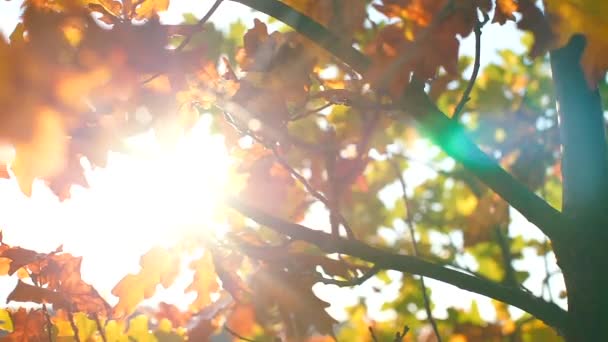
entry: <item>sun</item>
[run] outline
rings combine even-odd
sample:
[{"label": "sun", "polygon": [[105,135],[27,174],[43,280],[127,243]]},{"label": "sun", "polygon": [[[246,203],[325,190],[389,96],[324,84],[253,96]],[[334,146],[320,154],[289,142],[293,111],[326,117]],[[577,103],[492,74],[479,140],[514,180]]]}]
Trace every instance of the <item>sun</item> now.
[{"label": "sun", "polygon": [[208,115],[203,115],[196,125],[173,146],[167,147],[159,143],[152,131],[130,138],[126,143],[130,150],[129,154],[109,153],[107,168],[91,168],[86,159],[81,159],[90,188],[72,186],[70,198],[61,202],[42,181],[35,181],[32,198],[28,198],[21,194],[14,179],[0,180],[0,205],[3,213],[0,217],[0,227],[3,231],[6,243],[43,252],[53,250],[60,245],[64,245],[64,251],[83,257],[83,277],[95,280],[96,285],[108,289],[127,273],[137,271],[140,256],[154,246],[171,246],[188,236],[199,235],[222,235],[226,228],[217,218],[217,213],[222,205],[222,198],[230,181],[230,158],[226,152],[222,136],[210,134],[212,118]]}]

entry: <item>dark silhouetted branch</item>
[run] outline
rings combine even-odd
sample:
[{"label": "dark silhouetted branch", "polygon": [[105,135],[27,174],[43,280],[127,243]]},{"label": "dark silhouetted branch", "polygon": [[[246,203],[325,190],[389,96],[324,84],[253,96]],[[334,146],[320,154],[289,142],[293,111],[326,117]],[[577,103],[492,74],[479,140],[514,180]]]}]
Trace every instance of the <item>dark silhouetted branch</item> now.
[{"label": "dark silhouetted branch", "polygon": [[247,204],[236,198],[227,198],[227,205],[253,220],[279,233],[289,236],[294,239],[308,242],[313,244],[326,253],[339,253],[349,255],[370,262],[383,269],[390,269],[423,276],[435,279],[469,291],[484,295],[514,306],[526,311],[542,320],[548,325],[558,328],[562,328],[566,319],[566,312],[553,303],[549,303],[522,290],[505,286],[479,278],[429,262],[413,256],[397,254],[376,248],[357,240],[336,237],[318,230],[314,230],[298,224],[292,223],[268,214]]}]

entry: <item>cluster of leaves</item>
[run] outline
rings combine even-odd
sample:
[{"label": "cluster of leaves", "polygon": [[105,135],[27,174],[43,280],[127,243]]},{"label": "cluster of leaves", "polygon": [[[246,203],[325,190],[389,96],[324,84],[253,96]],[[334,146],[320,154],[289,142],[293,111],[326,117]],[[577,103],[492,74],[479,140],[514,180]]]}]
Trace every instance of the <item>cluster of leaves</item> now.
[{"label": "cluster of leaves", "polygon": [[[104,167],[108,151],[124,151],[123,140],[151,128],[159,139],[171,144],[195,123],[200,112],[213,112],[216,126],[246,180],[238,195],[245,203],[273,217],[293,222],[301,222],[317,200],[325,206],[333,238],[342,234],[396,252],[420,253],[418,257],[462,269],[476,277],[519,290],[529,274],[512,266],[526,248],[534,248],[545,258],[550,252],[544,243],[510,235],[510,206],[466,169],[452,163],[442,152],[434,152],[426,163],[432,176],[393,204],[379,199],[394,190],[404,170],[415,166],[414,146],[419,134],[393,100],[422,80],[428,84],[428,94],[444,112],[453,114],[465,94],[464,124],[479,146],[532,190],[540,193],[558,208],[561,188],[555,101],[544,55],[547,50],[563,46],[573,34],[583,33],[589,40],[582,61],[589,86],[605,85],[605,23],[594,14],[604,8],[587,8],[567,0],[547,3],[543,12],[533,0],[383,0],[372,3],[362,0],[282,1],[354,45],[372,61],[366,73],[359,73],[295,31],[270,32],[266,23],[256,19],[244,35],[238,24],[227,36],[212,25],[189,18],[184,25],[161,25],[157,13],[168,8],[168,0],[70,0],[54,1],[25,1],[23,19],[7,41],[0,39],[0,141],[13,147],[16,155],[2,175],[16,178],[24,194],[31,194],[33,179],[42,179],[63,199],[69,197],[71,184],[86,185],[81,159],[85,158],[95,167]],[[4,311],[6,329],[13,340],[44,340],[76,335],[78,340],[206,340],[223,325],[237,336],[302,340],[315,333],[333,337],[336,321],[324,311],[329,304],[316,297],[311,287],[318,282],[348,285],[376,269],[366,261],[344,255],[330,255],[331,247],[308,244],[236,218],[230,213],[231,232],[225,242],[203,241],[204,253],[190,263],[195,277],[187,290],[198,295],[186,311],[164,304],[155,312],[133,317],[140,303],[153,297],[159,284],[168,289],[176,280],[186,250],[155,248],[142,257],[140,273],[127,275],[111,291],[120,301],[112,307],[80,275],[80,259],[60,250],[44,254],[1,244],[1,273],[21,277],[9,301],[41,303],[42,309]],[[549,328],[530,317],[512,318],[503,303],[496,303],[497,322],[485,324],[474,307],[469,311],[449,310],[447,318],[438,320],[438,333],[452,335],[452,341],[498,341],[507,335],[516,341],[557,338]],[[473,89],[466,91],[469,80],[462,77],[473,61],[459,55],[460,39],[482,29],[492,14],[492,25],[517,20],[517,27],[533,34],[525,36],[532,57],[500,51],[501,62],[484,67]],[[412,336],[424,336],[427,325],[416,318],[423,312],[428,296],[411,275],[399,280],[378,273],[386,282],[400,282],[400,295],[384,305],[412,328]],[[354,341],[375,338],[366,331],[371,324],[379,334],[399,332],[399,324],[369,322],[362,302],[350,313],[350,321],[340,329],[339,338]],[[418,249],[402,228],[404,222],[417,228]],[[376,23],[366,15],[373,8],[381,18]],[[472,257],[475,267],[460,262],[462,256]]]}]

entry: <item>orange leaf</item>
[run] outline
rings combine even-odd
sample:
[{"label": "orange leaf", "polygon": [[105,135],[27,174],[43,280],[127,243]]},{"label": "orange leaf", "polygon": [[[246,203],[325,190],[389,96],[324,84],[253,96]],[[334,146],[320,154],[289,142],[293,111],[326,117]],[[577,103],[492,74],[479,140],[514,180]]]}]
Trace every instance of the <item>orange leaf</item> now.
[{"label": "orange leaf", "polygon": [[12,333],[11,333],[2,339],[11,342],[20,342],[24,341],[33,342],[41,342],[48,341],[48,334],[45,330],[46,322],[44,314],[42,310],[30,310],[28,313],[24,308],[20,308],[18,311],[11,314],[11,318],[13,322],[14,329]]},{"label": "orange leaf", "polygon": [[190,304],[190,310],[193,312],[197,312],[211,303],[210,295],[219,290],[219,286],[211,253],[210,254],[207,250],[204,255],[190,264],[190,268],[195,271],[192,283],[186,288],[185,292],[196,292],[197,296],[193,303]]},{"label": "orange leaf", "polygon": [[226,324],[229,328],[237,333],[242,336],[249,336],[253,333],[255,326],[255,314],[254,309],[252,305],[244,304],[237,304],[232,310],[227,319]]}]

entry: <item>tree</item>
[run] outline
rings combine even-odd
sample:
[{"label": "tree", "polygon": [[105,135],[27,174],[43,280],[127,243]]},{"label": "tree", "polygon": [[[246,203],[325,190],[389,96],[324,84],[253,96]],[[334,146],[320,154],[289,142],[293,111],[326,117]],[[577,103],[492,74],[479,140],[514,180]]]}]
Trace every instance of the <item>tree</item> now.
[{"label": "tree", "polygon": [[[153,129],[157,137],[170,145],[189,129],[202,113],[209,113],[244,179],[241,188],[226,195],[230,232],[224,240],[204,239],[175,249],[155,248],[142,257],[140,273],[126,275],[111,292],[120,299],[113,308],[80,275],[80,259],[60,250],[44,253],[1,244],[3,273],[22,277],[8,300],[43,304],[40,309],[2,312],[11,316],[8,336],[14,340],[101,339],[207,340],[220,325],[237,339],[315,340],[309,334],[338,335],[340,340],[384,340],[423,339],[427,320],[434,340],[501,341],[508,337],[515,341],[546,340],[588,341],[608,339],[604,326],[608,312],[605,216],[602,209],[608,195],[608,161],[601,93],[606,90],[606,25],[602,18],[608,7],[601,1],[563,0],[540,3],[530,0],[469,0],[465,1],[367,0],[233,0],[278,20],[284,29],[270,34],[267,24],[257,19],[247,31],[237,24],[226,35],[207,22],[223,1],[217,0],[204,18],[179,25],[161,24],[157,13],[168,8],[168,1],[42,0],[25,2],[22,21],[7,41],[0,41],[0,137],[16,151],[13,162],[3,168],[29,196],[34,178],[44,179],[60,198],[66,199],[73,184],[86,185],[81,158],[103,168],[109,151],[125,151],[124,138]],[[336,321],[324,311],[327,305],[311,289],[318,282],[343,286],[357,286],[373,277],[400,284],[399,297],[385,304],[397,313],[396,323],[373,324],[364,319],[365,302],[351,310],[350,321],[335,329]],[[426,277],[495,299],[497,321],[484,322],[474,306],[470,312],[449,309],[447,318],[434,318]],[[178,276],[182,253],[201,247],[204,253],[190,264],[195,276],[187,290],[198,294],[187,313],[165,303],[152,314],[131,316],[142,301],[153,296],[158,284],[169,287]],[[529,275],[513,265],[527,247],[545,258],[554,253],[566,286],[567,310],[553,303],[549,271],[542,286],[545,296],[534,295],[522,285]],[[531,54],[522,56],[507,50],[499,52],[503,62],[480,67],[482,32],[487,25],[502,25],[515,21]],[[419,135],[440,148],[426,161],[430,176],[412,188],[403,173],[417,162],[413,150]],[[510,233],[516,210],[547,237],[542,241]],[[320,202],[328,213],[327,227],[308,228],[301,223],[314,204]],[[475,35],[476,56],[459,58],[459,37]],[[379,198],[388,189],[401,193],[394,204]],[[140,120],[135,113],[140,106],[148,109],[152,120]],[[514,306],[526,312],[521,318],[512,317],[506,306]],[[460,261],[463,254],[476,260],[474,269]],[[400,280],[388,275],[388,269],[404,273]],[[390,230],[392,238],[382,238],[381,229]]]}]

